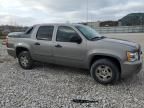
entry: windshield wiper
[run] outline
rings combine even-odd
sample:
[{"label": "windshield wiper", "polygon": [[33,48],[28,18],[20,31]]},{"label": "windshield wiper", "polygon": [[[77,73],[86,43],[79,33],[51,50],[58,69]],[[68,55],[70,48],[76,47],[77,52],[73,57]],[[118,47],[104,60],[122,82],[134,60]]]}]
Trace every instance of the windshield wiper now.
[{"label": "windshield wiper", "polygon": [[105,36],[100,36],[102,37],[94,37],[89,40],[98,40],[106,38]]}]

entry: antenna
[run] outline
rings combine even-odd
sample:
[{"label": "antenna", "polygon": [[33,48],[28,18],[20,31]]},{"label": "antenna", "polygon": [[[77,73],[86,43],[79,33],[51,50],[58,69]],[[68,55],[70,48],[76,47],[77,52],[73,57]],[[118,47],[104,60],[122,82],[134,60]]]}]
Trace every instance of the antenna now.
[{"label": "antenna", "polygon": [[86,14],[87,12],[87,15],[86,18],[87,16],[86,20],[88,21],[86,21],[88,24],[89,14],[89,2],[90,1],[86,0],[87,4],[86,2],[87,8],[86,12],[87,10]]}]

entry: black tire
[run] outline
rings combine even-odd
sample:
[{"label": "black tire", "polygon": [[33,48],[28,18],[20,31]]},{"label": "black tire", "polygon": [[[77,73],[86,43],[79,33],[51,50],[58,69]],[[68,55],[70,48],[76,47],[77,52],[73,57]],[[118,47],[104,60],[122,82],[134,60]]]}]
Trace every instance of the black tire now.
[{"label": "black tire", "polygon": [[[33,67],[33,61],[31,57],[29,52],[27,51],[22,51],[18,56],[19,65],[24,69],[32,69]],[[21,60],[23,59],[27,60],[25,63],[24,65],[24,61]]]},{"label": "black tire", "polygon": [[[92,64],[90,71],[91,75],[94,79],[96,81],[100,83],[101,84],[105,84],[103,85],[108,84],[112,84],[118,81],[120,77],[120,72],[118,68],[111,60],[107,59],[100,59],[96,61]],[[107,71],[104,70],[108,69],[107,70]],[[102,73],[107,73],[105,74]],[[105,77],[102,77],[103,76]]]}]

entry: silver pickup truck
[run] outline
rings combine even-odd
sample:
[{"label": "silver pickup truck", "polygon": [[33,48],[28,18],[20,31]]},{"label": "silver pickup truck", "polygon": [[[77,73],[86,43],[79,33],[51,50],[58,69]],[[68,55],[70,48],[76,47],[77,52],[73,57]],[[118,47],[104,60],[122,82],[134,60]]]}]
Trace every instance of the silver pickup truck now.
[{"label": "silver pickup truck", "polygon": [[142,68],[142,55],[141,46],[136,43],[128,41],[109,38],[102,36],[90,27],[78,24],[40,24],[30,27],[25,33],[10,33],[7,38],[7,48],[8,54],[18,59],[20,66],[25,69],[32,69],[34,61],[38,61],[43,62],[64,65],[71,66],[80,68],[89,69],[92,77],[94,78],[94,80],[102,84],[107,84],[117,82],[120,78],[124,78],[131,75],[138,73]]}]

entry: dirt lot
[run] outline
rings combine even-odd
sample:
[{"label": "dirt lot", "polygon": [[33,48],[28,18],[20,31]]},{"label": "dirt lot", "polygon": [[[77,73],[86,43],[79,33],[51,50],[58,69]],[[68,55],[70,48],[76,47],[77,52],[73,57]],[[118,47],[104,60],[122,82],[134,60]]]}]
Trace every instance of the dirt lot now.
[{"label": "dirt lot", "polygon": [[[0,108],[89,108],[87,107],[96,108],[144,108],[144,69],[136,76],[123,80],[118,83],[114,85],[110,85],[104,86],[97,83],[91,78],[89,72],[85,70],[78,69],[65,67],[54,65],[37,63],[33,70],[25,70],[21,69],[16,60],[7,55],[5,46],[0,45]],[[142,46],[144,52],[144,34],[107,34],[107,36],[113,37],[117,37],[130,40],[139,42]],[[84,103],[82,104],[78,103],[74,103],[72,100],[74,99],[84,99],[94,101],[96,102],[91,103]]]}]

